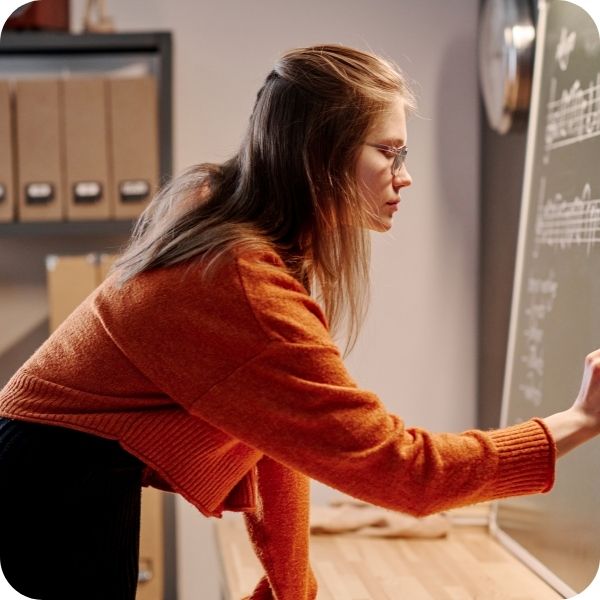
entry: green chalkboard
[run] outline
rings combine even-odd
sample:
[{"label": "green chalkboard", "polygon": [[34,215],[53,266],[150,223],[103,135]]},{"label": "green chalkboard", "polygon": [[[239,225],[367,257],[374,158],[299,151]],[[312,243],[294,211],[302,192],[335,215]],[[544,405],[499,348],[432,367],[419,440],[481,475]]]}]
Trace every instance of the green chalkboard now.
[{"label": "green chalkboard", "polygon": [[[502,425],[506,425],[568,409],[579,390],[585,355],[600,346],[600,39],[594,19],[580,7],[565,0],[540,2],[532,97],[519,236],[519,243],[504,389]],[[593,442],[560,460],[555,487],[549,494],[504,500],[498,504],[491,528],[566,597],[585,589],[597,573],[600,559],[600,443]]]}]

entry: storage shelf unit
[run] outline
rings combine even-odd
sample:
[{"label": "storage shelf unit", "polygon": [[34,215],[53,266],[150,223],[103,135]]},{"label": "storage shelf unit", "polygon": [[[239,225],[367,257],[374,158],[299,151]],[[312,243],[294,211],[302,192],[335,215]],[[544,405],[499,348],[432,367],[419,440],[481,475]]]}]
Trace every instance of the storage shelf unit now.
[{"label": "storage shelf unit", "polygon": [[[25,359],[41,344],[48,334],[48,314],[45,259],[48,254],[69,255],[97,252],[117,253],[126,241],[133,225],[131,220],[107,220],[103,221],[0,222],[0,388]],[[0,39],[0,79],[14,79],[42,76],[58,76],[72,74],[85,74],[107,76],[152,74],[157,82],[159,149],[159,180],[161,184],[169,180],[172,172],[172,38],[170,32],[153,32],[75,35],[50,32],[4,32]],[[164,561],[165,584],[163,600],[174,600],[176,596],[175,568],[174,503],[172,495],[166,495],[164,505],[165,546]],[[140,598],[147,598],[140,589]]]},{"label": "storage shelf unit", "polygon": [[[158,82],[159,181],[164,184],[170,178],[172,169],[172,40],[171,32],[145,32],[77,35],[55,32],[5,32],[0,38],[0,79],[16,79],[34,76],[59,76],[71,73],[101,75],[136,73],[142,71],[153,75]],[[126,240],[133,227],[132,220],[70,221],[0,223],[0,295],[4,296],[3,308],[6,314],[19,313],[19,294],[9,294],[7,289],[18,290],[44,289],[45,284],[45,254],[85,254],[91,252],[117,253]],[[0,368],[0,385],[6,380],[15,365],[5,360]],[[0,330],[0,356],[9,349]]]}]

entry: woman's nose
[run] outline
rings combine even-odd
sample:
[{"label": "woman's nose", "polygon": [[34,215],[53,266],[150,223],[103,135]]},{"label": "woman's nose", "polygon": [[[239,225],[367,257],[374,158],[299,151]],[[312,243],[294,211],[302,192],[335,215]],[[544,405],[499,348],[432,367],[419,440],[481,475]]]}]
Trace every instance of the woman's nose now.
[{"label": "woman's nose", "polygon": [[406,162],[397,174],[393,178],[393,183],[394,187],[398,187],[398,188],[411,186],[412,182],[412,178],[407,169]]}]

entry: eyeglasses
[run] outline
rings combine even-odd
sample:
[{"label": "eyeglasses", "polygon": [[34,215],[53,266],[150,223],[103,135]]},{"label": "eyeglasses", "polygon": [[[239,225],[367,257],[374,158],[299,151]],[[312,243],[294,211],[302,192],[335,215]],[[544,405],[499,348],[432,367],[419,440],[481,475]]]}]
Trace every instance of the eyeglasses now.
[{"label": "eyeglasses", "polygon": [[394,159],[391,168],[391,173],[393,177],[398,176],[404,164],[408,151],[407,146],[397,147],[380,144],[368,143],[364,143],[366,145],[394,155]]}]

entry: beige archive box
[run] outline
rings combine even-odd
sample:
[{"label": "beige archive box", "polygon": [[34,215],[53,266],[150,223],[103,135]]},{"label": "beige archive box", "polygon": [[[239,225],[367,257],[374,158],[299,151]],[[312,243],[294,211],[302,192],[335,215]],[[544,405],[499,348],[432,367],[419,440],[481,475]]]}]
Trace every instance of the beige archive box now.
[{"label": "beige archive box", "polygon": [[114,194],[113,214],[116,219],[127,219],[136,218],[143,210],[156,190],[158,182],[159,163],[158,158],[158,114],[156,81],[153,76],[133,78],[113,78],[108,80],[109,94],[109,113],[110,117],[109,136],[111,140]]},{"label": "beige archive box", "polygon": [[7,222],[13,220],[15,211],[14,202],[14,173],[13,150],[14,145],[13,140],[11,110],[11,95],[8,81],[0,81],[0,222]]},{"label": "beige archive box", "polygon": [[109,183],[109,162],[107,132],[106,81],[100,78],[66,79],[62,82],[66,178],[66,215],[68,220],[106,220],[110,218],[110,194],[113,188]]},{"label": "beige archive box", "polygon": [[[50,330],[54,331],[60,324],[104,279],[116,256],[107,254],[90,254],[79,256],[63,256],[51,255],[46,258],[48,297],[50,312]],[[162,600],[164,595],[164,528],[163,524],[164,502],[164,493],[154,488],[142,488],[141,523],[139,563],[139,582],[136,600]]]},{"label": "beige archive box", "polygon": [[90,254],[82,256],[63,256],[51,255],[46,257],[47,283],[49,310],[50,331],[54,331],[62,322],[98,285],[98,272],[96,255]]},{"label": "beige archive box", "polygon": [[107,277],[112,266],[117,258],[118,255],[108,254],[100,254],[98,267],[99,271],[99,281],[103,281]]},{"label": "beige archive box", "polygon": [[18,193],[18,219],[24,221],[51,221],[62,220],[64,214],[63,203],[64,195],[61,128],[59,93],[59,81],[54,79],[44,80],[21,80],[16,82],[16,118]]}]

